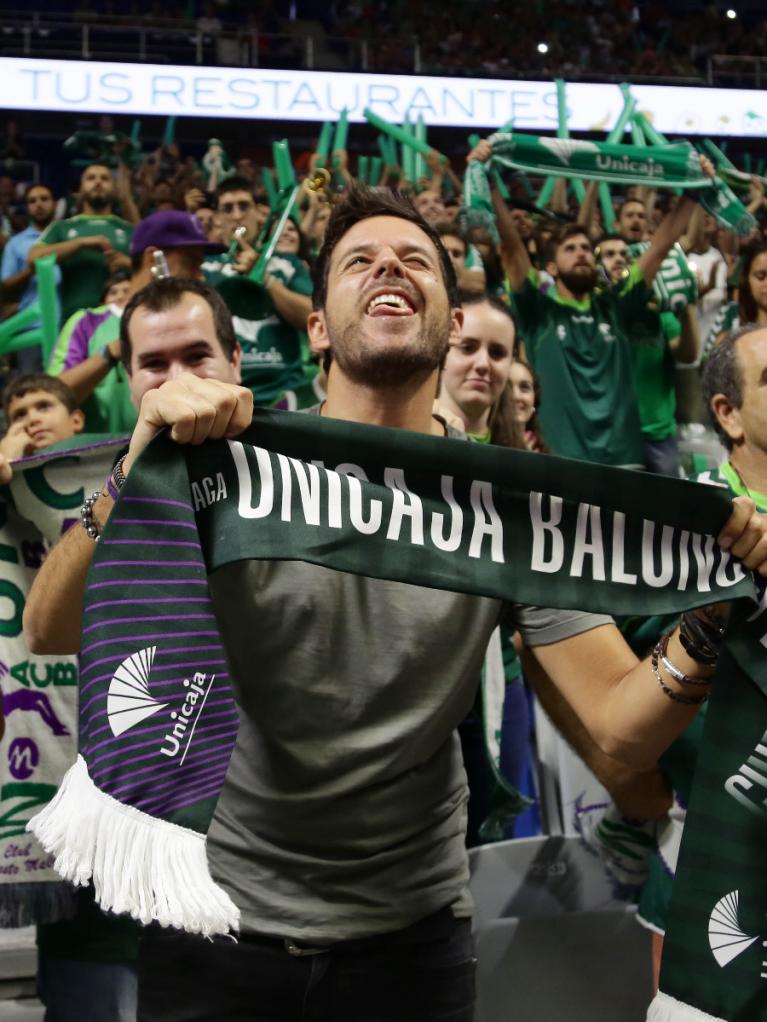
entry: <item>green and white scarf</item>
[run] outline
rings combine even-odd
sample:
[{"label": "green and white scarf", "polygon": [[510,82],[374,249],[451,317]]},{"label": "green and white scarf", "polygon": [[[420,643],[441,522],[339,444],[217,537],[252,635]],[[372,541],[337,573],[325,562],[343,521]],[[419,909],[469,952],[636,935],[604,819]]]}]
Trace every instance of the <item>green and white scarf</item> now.
[{"label": "green and white scarf", "polygon": [[718,178],[710,179],[701,172],[698,152],[688,143],[649,147],[499,132],[489,137],[493,157],[486,163],[474,161],[468,165],[464,180],[464,210],[470,226],[480,225],[487,228],[493,211],[487,174],[500,167],[527,173],[604,182],[614,184],[671,188],[694,189],[699,201],[721,226],[745,236],[756,226],[756,221],[726,183]]},{"label": "green and white scarf", "polygon": [[0,594],[3,598],[0,622],[0,692],[5,719],[5,733],[0,743],[0,927],[15,927],[54,920],[73,913],[76,904],[71,887],[61,881],[53,868],[53,859],[25,829],[30,818],[55,795],[60,782],[77,757],[77,658],[73,656],[40,656],[31,654],[22,636],[22,615],[27,592],[50,545],[57,540],[65,528],[77,521],[84,496],[101,487],[122,441],[115,443],[100,437],[80,437],[69,454],[57,448],[15,462],[11,486],[0,488]]},{"label": "green and white scarf", "polygon": [[[180,448],[163,435],[154,440],[133,469],[94,555],[84,606],[80,680],[80,755],[54,800],[30,824],[63,876],[81,885],[92,880],[101,907],[208,935],[238,927],[238,909],[208,875],[204,838],[225,776],[239,722],[209,594],[206,577],[222,565],[244,559],[298,559],[356,574],[546,606],[629,614],[670,611],[736,597],[759,599],[755,582],[713,539],[729,515],[729,497],[714,488],[534,454],[346,422],[258,410],[250,427],[238,439]],[[745,633],[730,640],[745,669],[767,686],[767,667],[759,641]],[[258,622],[253,623],[253,664],[258,665]]]}]

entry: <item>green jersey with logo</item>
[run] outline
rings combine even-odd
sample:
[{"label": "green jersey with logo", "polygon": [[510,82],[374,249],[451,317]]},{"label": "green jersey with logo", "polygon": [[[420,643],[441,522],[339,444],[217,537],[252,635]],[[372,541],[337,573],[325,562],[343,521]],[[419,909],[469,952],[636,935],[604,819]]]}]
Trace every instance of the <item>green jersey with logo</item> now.
[{"label": "green jersey with logo", "polygon": [[[82,309],[93,307],[101,303],[110,272],[102,249],[86,247],[59,262],[61,273],[60,295],[61,299],[61,321],[66,322],[72,314]],[[37,244],[46,245],[55,244],[81,237],[102,235],[106,237],[115,251],[128,254],[134,226],[115,215],[100,215],[80,214],[69,219],[53,222],[41,236]]]},{"label": "green jersey with logo", "polygon": [[[251,389],[258,404],[269,405],[283,392],[299,389],[306,379],[305,365],[308,349],[305,333],[294,328],[280,317],[267,290],[236,271],[226,255],[208,259],[202,266],[207,284],[215,287],[224,299],[232,315],[236,334],[242,348],[242,383]],[[308,296],[312,295],[312,281],[304,263],[296,255],[281,253],[273,256],[268,263],[267,272],[278,279],[293,292]]]},{"label": "green jersey with logo", "polygon": [[635,266],[622,284],[579,301],[562,297],[552,288],[545,294],[538,289],[538,273],[532,269],[522,288],[513,294],[513,304],[528,358],[540,379],[542,392],[540,415],[543,435],[553,452],[560,455],[609,465],[638,466],[644,464],[639,413],[633,382],[627,327],[633,319],[644,311],[652,293],[645,283],[640,270]]},{"label": "green jersey with logo", "polygon": [[652,304],[635,318],[629,327],[630,353],[643,437],[648,440],[661,440],[676,434],[676,395],[674,383],[674,359],[668,342],[680,335],[681,325],[675,314],[665,311],[660,313]]}]

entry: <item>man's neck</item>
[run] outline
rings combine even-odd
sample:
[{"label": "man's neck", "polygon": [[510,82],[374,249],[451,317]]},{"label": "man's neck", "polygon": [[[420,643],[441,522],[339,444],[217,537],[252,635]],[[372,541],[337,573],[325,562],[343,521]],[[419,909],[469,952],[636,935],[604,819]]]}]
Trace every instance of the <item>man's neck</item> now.
[{"label": "man's neck", "polygon": [[747,488],[761,494],[767,494],[767,452],[744,444],[732,448],[729,459],[731,464]]},{"label": "man's neck", "polygon": [[348,378],[337,365],[332,364],[328,379],[326,400],[321,415],[353,422],[404,429],[427,434],[444,435],[444,428],[433,415],[433,403],[437,392],[438,370],[433,371],[426,379],[409,383],[399,383],[392,387],[370,386],[356,383]]},{"label": "man's neck", "polygon": [[111,204],[105,206],[97,210],[91,206],[87,200],[82,202],[81,215],[98,216],[108,216],[112,214],[112,208]]},{"label": "man's neck", "polygon": [[34,229],[41,233],[47,229],[47,228],[53,220],[53,216],[43,221],[32,221],[30,226]]}]

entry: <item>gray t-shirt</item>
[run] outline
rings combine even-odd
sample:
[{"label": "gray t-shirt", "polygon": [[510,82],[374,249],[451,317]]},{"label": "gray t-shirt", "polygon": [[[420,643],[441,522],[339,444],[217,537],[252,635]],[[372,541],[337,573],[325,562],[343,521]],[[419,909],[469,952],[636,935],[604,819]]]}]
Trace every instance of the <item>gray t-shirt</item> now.
[{"label": "gray t-shirt", "polygon": [[241,717],[237,741],[208,840],[211,871],[242,911],[242,930],[322,943],[397,930],[449,904],[459,916],[471,912],[465,839],[467,787],[456,728],[471,708],[489,638],[505,612],[530,646],[548,644],[611,621],[597,615],[505,605],[497,600],[360,577],[303,562],[244,561],[221,568],[210,577],[212,597],[227,650]]}]

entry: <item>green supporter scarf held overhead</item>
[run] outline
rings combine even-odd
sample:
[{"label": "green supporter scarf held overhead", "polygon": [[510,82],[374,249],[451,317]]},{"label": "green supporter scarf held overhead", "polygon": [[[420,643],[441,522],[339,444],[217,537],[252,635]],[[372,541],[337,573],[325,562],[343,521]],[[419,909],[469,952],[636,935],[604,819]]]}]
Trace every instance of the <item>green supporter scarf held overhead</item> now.
[{"label": "green supporter scarf held overhead", "polygon": [[477,160],[470,163],[464,176],[464,207],[468,226],[482,226],[495,232],[488,176],[490,172],[504,168],[526,173],[604,182],[611,184],[690,189],[695,190],[697,199],[721,226],[745,237],[756,225],[756,221],[726,183],[717,178],[711,179],[702,174],[698,152],[687,142],[658,146],[640,146],[498,132],[488,138],[493,154],[487,165]]},{"label": "green supporter scarf held overhead", "polygon": [[[755,582],[714,540],[731,511],[729,496],[713,487],[507,449],[334,420],[258,410],[250,427],[236,440],[178,447],[164,434],[155,439],[135,465],[94,554],[84,606],[80,674],[80,755],[54,800],[29,824],[64,876],[77,883],[93,882],[102,908],[208,935],[237,928],[239,911],[207,873],[205,837],[222,786],[238,728],[237,713],[206,578],[222,565],[248,558],[301,560],[354,574],[544,606],[629,614],[662,613],[738,597],[760,599]],[[729,642],[744,671],[767,688],[767,667],[758,638],[736,631]],[[253,621],[253,665],[258,665],[258,621]]]}]

